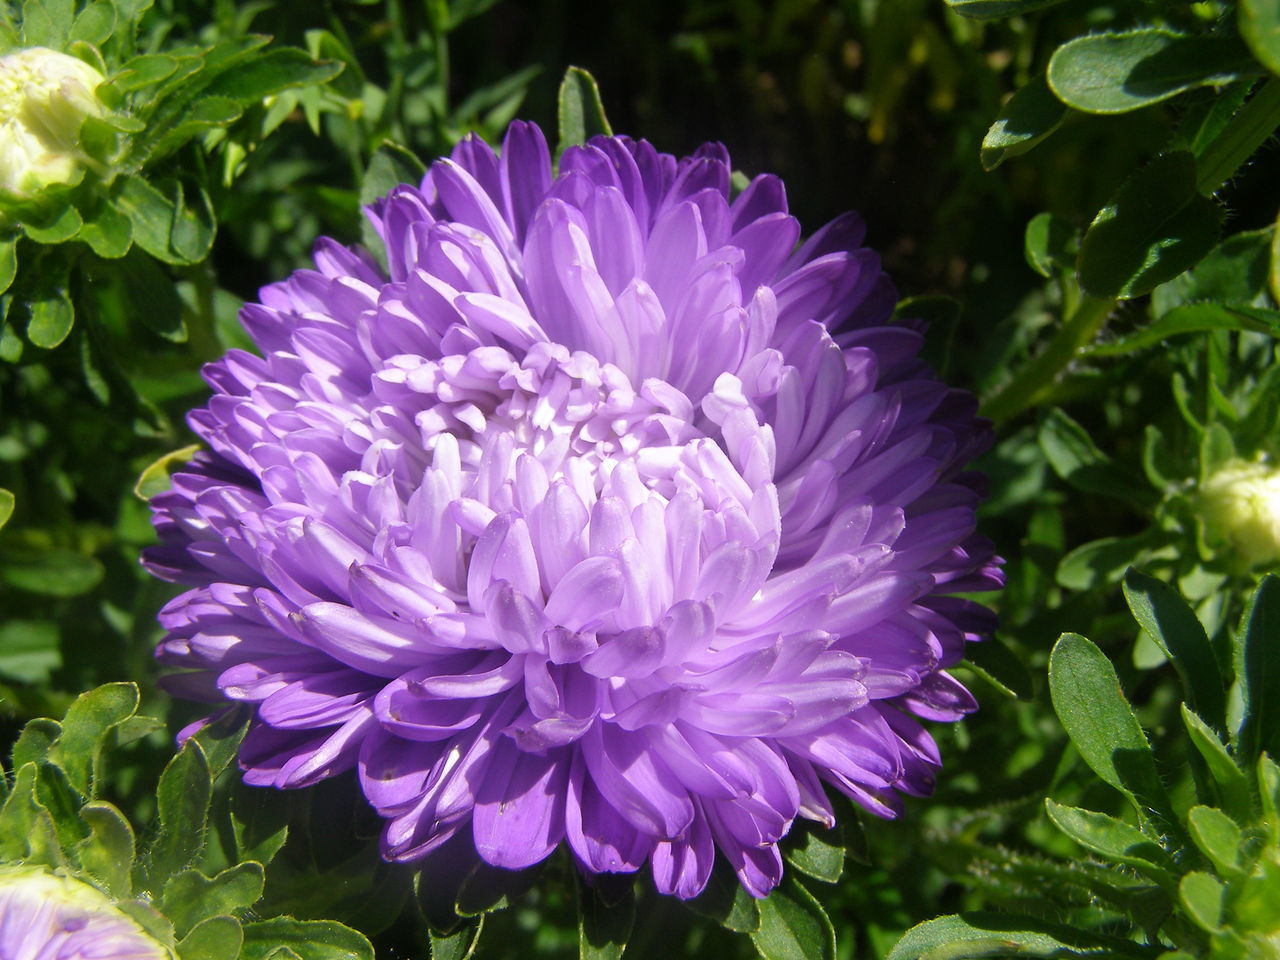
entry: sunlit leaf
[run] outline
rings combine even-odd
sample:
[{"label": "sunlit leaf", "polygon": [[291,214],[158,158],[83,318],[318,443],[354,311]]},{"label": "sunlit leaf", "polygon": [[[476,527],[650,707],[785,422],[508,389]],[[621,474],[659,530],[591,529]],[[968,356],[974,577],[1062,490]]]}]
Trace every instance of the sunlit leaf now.
[{"label": "sunlit leaf", "polygon": [[1189,833],[1196,845],[1213,864],[1220,875],[1228,877],[1239,871],[1243,834],[1239,826],[1228,816],[1216,808],[1202,805],[1198,805],[1188,810]]},{"label": "sunlit leaf", "polygon": [[283,946],[293,951],[303,960],[374,960],[373,948],[362,934],[335,921],[325,920],[296,920],[286,916],[244,924],[243,960],[265,960],[276,949]]},{"label": "sunlit leaf", "polygon": [[1065,805],[1046,798],[1046,812],[1055,825],[1083,847],[1112,861],[1135,867],[1141,871],[1171,881],[1175,874],[1176,868],[1168,854],[1155,842],[1136,828],[1108,815]]},{"label": "sunlit leaf", "polygon": [[993,19],[1023,15],[1059,4],[1065,0],[946,0],[949,8],[966,17],[974,19]]},{"label": "sunlit leaf", "polygon": [[789,880],[758,903],[760,918],[760,928],[751,934],[752,941],[760,955],[767,960],[834,960],[836,944],[834,930],[826,912],[810,892],[794,880]]},{"label": "sunlit leaf", "polygon": [[1049,684],[1053,705],[1073,744],[1089,767],[1105,782],[1128,796],[1141,816],[1157,818],[1161,829],[1174,829],[1177,822],[1148,741],[1123,692],[1112,664],[1096,645],[1080,635],[1067,633],[1060,638],[1050,655]]},{"label": "sunlit leaf", "polygon": [[1078,274],[1082,286],[1095,297],[1125,299],[1142,295],[1194,265],[1214,247],[1219,235],[1219,208],[1196,190],[1196,159],[1188,152],[1161,155],[1129,179],[1096,217],[1082,240]]},{"label": "sunlit leaf", "polygon": [[1130,609],[1139,624],[1163,650],[1178,671],[1191,709],[1216,729],[1225,730],[1225,680],[1204,627],[1189,606],[1172,587],[1136,569],[1130,569],[1124,577],[1124,593]]},{"label": "sunlit leaf", "polygon": [[1215,932],[1220,927],[1223,904],[1224,889],[1221,883],[1211,875],[1200,871],[1193,871],[1183,876],[1179,888],[1179,897],[1186,911],[1199,926],[1209,932]]},{"label": "sunlit leaf", "polygon": [[1257,70],[1247,51],[1233,38],[1181,34],[1150,28],[1124,33],[1091,34],[1064,43],[1053,55],[1048,66],[1048,83],[1058,97],[1069,106],[1086,112],[1108,114],[1125,112],[1153,104],[1195,87],[1227,83]]},{"label": "sunlit leaf", "polygon": [[1238,27],[1241,35],[1258,61],[1273,73],[1280,74],[1280,7],[1271,0],[1240,0],[1238,8]]},{"label": "sunlit leaf", "polygon": [[885,960],[959,960],[963,958],[1013,956],[1072,959],[1098,956],[1102,953],[1117,957],[1143,957],[1149,955],[1136,944],[1095,935],[1028,916],[975,911],[926,921],[908,930],[888,954]]},{"label": "sunlit leaf", "polygon": [[994,170],[1007,158],[1025,153],[1055,131],[1066,116],[1067,109],[1049,88],[1044,78],[1038,77],[1021,86],[1003,107],[983,139],[981,150],[981,162],[985,170]]},{"label": "sunlit leaf", "polygon": [[572,66],[567,69],[560,86],[558,98],[559,154],[570,146],[584,143],[594,135],[611,135],[612,130],[606,116],[598,86],[592,75],[582,68]]}]

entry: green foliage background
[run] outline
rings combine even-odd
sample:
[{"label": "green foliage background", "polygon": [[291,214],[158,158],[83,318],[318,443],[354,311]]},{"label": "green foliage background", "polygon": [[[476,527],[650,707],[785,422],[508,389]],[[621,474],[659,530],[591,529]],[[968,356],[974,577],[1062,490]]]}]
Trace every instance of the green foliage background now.
[{"label": "green foliage background", "polygon": [[[1279,106],[1280,26],[1264,0],[694,0],[588,4],[557,0],[331,0],[314,3],[29,0],[0,16],[13,45],[47,20],[40,42],[101,57],[114,90],[114,126],[99,132],[107,172],[11,216],[0,237],[0,281],[12,255],[17,276],[0,299],[0,486],[12,493],[12,513],[0,534],[0,738],[11,744],[32,718],[62,716],[78,694],[113,680],[138,683],[143,712],[161,719],[113,742],[110,780],[78,792],[78,803],[112,802],[154,852],[167,834],[161,771],[173,765],[172,733],[197,714],[155,692],[155,612],[172,591],[141,574],[136,555],[152,536],[142,495],[165,487],[167,464],[193,441],[181,418],[207,396],[198,367],[244,340],[235,311],[262,286],[303,265],[317,235],[367,242],[359,206],[475,129],[494,143],[516,115],[556,131],[562,75],[575,64],[595,75],[611,127],[678,154],[718,138],[743,173],[777,172],[808,231],[850,207],[861,211],[911,314],[931,320],[930,358],[950,382],[978,392],[999,429],[983,523],[1008,561],[1001,636],[961,671],[984,710],[940,737],[946,768],[937,796],[895,823],[861,822],[847,809],[841,837],[800,834],[790,854],[793,881],[759,906],[724,887],[689,910],[643,889],[578,890],[562,857],[537,878],[482,878],[501,896],[466,904],[482,917],[448,930],[456,903],[435,903],[429,879],[378,862],[376,824],[347,780],[283,798],[218,778],[200,820],[211,839],[171,866],[215,878],[245,862],[265,863],[263,897],[233,906],[246,931],[277,916],[339,921],[364,932],[382,957],[564,955],[641,957],[710,951],[717,956],[959,957],[1070,950],[1233,957],[1178,885],[1216,868],[1226,924],[1249,925],[1250,878],[1276,844],[1257,755],[1270,743],[1249,718],[1245,642],[1280,647],[1277,622],[1238,628],[1261,575],[1198,518],[1197,487],[1223,462],[1280,458],[1276,217],[1280,202]],[[1086,635],[1112,662],[1153,747],[1169,810],[1154,826],[1126,783],[1107,780],[1049,682],[1050,652],[1062,632]],[[1233,807],[1204,774],[1200,746],[1178,707],[1185,698],[1211,728],[1250,797]],[[1222,806],[1235,820],[1242,860],[1218,863],[1214,844],[1187,841],[1189,810]],[[1164,851],[1110,861],[1089,814],[1110,817]],[[1143,595],[1158,602],[1204,643],[1180,644],[1141,611]],[[236,718],[201,739],[212,773],[228,765]],[[1180,688],[1195,655],[1221,673],[1218,690]],[[136,874],[161,903],[170,894],[150,852]],[[893,946],[914,923],[965,912],[965,927],[938,927]],[[74,26],[87,8],[110,8],[111,29]],[[23,758],[46,768],[60,763],[27,742]],[[303,957],[327,956],[300,934],[290,948]],[[1063,662],[1102,667],[1077,643]],[[982,927],[991,910],[1023,919]],[[223,74],[213,50],[241,58]]]}]

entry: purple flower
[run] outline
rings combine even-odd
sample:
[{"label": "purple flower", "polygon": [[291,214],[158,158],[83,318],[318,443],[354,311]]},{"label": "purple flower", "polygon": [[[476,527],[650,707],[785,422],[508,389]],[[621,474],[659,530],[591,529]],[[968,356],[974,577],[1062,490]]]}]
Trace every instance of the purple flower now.
[{"label": "purple flower", "polygon": [[783,875],[778,843],[798,816],[832,824],[831,787],[882,817],[933,788],[939,753],[917,719],[956,721],[976,704],[946,671],[992,623],[987,609],[950,595],[999,587],[998,559],[973,529],[979,482],[961,468],[990,441],[970,395],[947,389],[918,358],[920,325],[890,322],[895,293],[853,214],[839,217],[802,243],[779,179],[765,174],[732,197],[728,154],[714,143],[681,160],[625,138],[599,138],[564,153],[556,175],[538,127],[513,123],[499,154],[468,137],[417,186],[398,186],[369,212],[387,248],[387,273],[364,254],[321,239],[312,269],[266,288],[241,317],[264,357],[234,351],[205,370],[216,395],[188,419],[208,448],[152,503],[162,543],[145,560],[155,574],[194,587],[163,609],[162,661],[188,670],[170,681],[184,696],[252,704],[255,718],[239,754],[247,783],[300,788],[355,766],[366,798],[387,821],[381,847],[389,860],[418,861],[466,830],[484,862],[517,870],[540,862],[564,841],[586,874],[650,869],[659,890],[689,899],[704,888],[718,848],[751,894],[763,897]]},{"label": "purple flower", "polygon": [[4,960],[171,960],[173,952],[145,932],[142,927],[95,888],[79,880],[51,873],[41,868],[8,866],[0,869],[0,957]]}]

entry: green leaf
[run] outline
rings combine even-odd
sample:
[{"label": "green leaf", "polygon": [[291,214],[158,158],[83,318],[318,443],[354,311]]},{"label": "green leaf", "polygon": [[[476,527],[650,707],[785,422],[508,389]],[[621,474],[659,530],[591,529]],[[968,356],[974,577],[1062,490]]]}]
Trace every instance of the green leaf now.
[{"label": "green leaf", "polygon": [[1221,924],[1224,890],[1220,882],[1210,875],[1199,871],[1194,871],[1183,876],[1179,888],[1179,897],[1183,906],[1194,922],[1207,931],[1212,933],[1218,930]]},{"label": "green leaf", "polygon": [[125,255],[134,241],[131,220],[108,201],[105,197],[97,197],[94,206],[84,213],[84,225],[79,234],[79,239],[88,244],[95,254],[106,259],[116,259]]},{"label": "green leaf", "polygon": [[172,188],[175,198],[170,236],[170,248],[184,263],[195,263],[203,260],[211,248],[216,230],[216,220],[211,201],[204,189],[197,185],[192,204],[187,204],[182,181],[175,181]]},{"label": "green leaf", "polygon": [[36,242],[47,245],[60,244],[76,237],[83,226],[82,217],[75,207],[65,203],[22,219],[22,228],[26,235]]},{"label": "green leaf", "polygon": [[1149,27],[1125,33],[1103,33],[1079,37],[1060,46],[1051,57],[1047,73],[1049,86],[1065,104],[1086,112],[1104,114],[1122,113],[1144,107],[1200,86],[1220,85],[1257,72],[1249,54],[1234,38],[1186,35]]},{"label": "green leaf", "polygon": [[291,88],[323,84],[337,76],[344,69],[341,62],[315,62],[305,50],[293,47],[279,47],[265,52],[232,69],[222,71],[203,91],[205,96],[230,98],[246,106],[254,104],[265,98]]},{"label": "green leaf", "polygon": [[955,12],[972,19],[995,19],[1023,15],[1059,4],[1065,0],[946,0],[949,8]]},{"label": "green leaf", "polygon": [[163,81],[175,73],[179,65],[180,60],[165,54],[154,53],[140,55],[125,62],[114,76],[110,78],[110,86],[121,92],[131,92]]},{"label": "green leaf", "polygon": [[193,444],[167,453],[156,459],[141,472],[134,486],[134,494],[142,500],[146,501],[169,488],[171,473],[185,464],[204,447],[200,444]]},{"label": "green leaf", "polygon": [[71,784],[61,768],[51,763],[39,764],[36,790],[39,801],[49,813],[62,851],[70,851],[89,835],[89,831],[78,815],[83,799]]},{"label": "green leaf", "polygon": [[1211,727],[1184,704],[1181,708],[1183,721],[1193,745],[1204,759],[1210,775],[1216,784],[1228,809],[1240,815],[1247,815],[1251,805],[1249,783],[1245,774],[1230,756],[1225,746]]},{"label": "green leaf", "polygon": [[812,894],[794,879],[790,879],[758,903],[760,918],[760,928],[751,934],[752,941],[763,960],[835,960],[835,933],[830,921],[822,907]]},{"label": "green leaf", "polygon": [[1048,816],[1057,827],[1083,847],[1112,861],[1129,865],[1166,882],[1172,882],[1176,868],[1169,856],[1158,844],[1131,825],[1105,814],[1056,803],[1047,797],[1045,803]]},{"label": "green leaf", "polygon": [[61,723],[48,718],[36,718],[26,723],[12,749],[11,756],[11,767],[16,770],[28,763],[38,764],[45,761],[51,748],[61,734]]},{"label": "green leaf", "polygon": [[838,825],[830,828],[807,821],[792,830],[789,839],[795,845],[789,847],[786,853],[787,862],[810,877],[828,883],[836,883],[843,874],[845,857],[844,832],[842,827]]},{"label": "green leaf", "polygon": [[1162,829],[1174,830],[1177,823],[1147,739],[1126,698],[1110,661],[1091,641],[1077,634],[1067,633],[1062,635],[1050,654],[1049,685],[1054,708],[1075,747],[1088,765],[1102,780],[1129,797],[1141,817],[1155,816]]},{"label": "green leaf", "polygon": [[429,932],[431,960],[471,960],[475,955],[483,929],[485,917],[481,915],[465,923],[448,935],[439,935],[434,932]]},{"label": "green leaf", "polygon": [[[204,96],[194,102],[183,115],[181,121],[170,127],[165,133],[145,148],[145,163],[152,164],[176,150],[193,138],[211,129],[229,126],[243,115],[244,105],[237,100],[223,96]],[[144,154],[139,150],[134,152],[142,162]]]},{"label": "green leaf", "polygon": [[202,727],[194,736],[205,752],[209,766],[211,778],[216,780],[236,758],[240,746],[248,730],[248,714],[244,709],[236,708],[228,711],[215,721]]},{"label": "green leaf", "polygon": [[997,635],[977,643],[966,645],[964,664],[1006,696],[1016,699],[1026,700],[1034,698],[1034,687],[1031,674],[1023,660]]},{"label": "green leaf", "polygon": [[1030,916],[975,911],[928,920],[908,930],[888,954],[885,960],[957,960],[961,958],[1015,956],[1070,959],[1101,956],[1122,957],[1150,957],[1149,953],[1133,943],[1089,934],[1081,930],[1061,926]]},{"label": "green leaf", "polygon": [[11,789],[0,812],[0,860],[23,860],[30,864],[40,864],[61,868],[65,863],[65,856],[60,846],[52,817],[37,797],[38,766],[34,763],[26,763],[18,767]]},{"label": "green leaf", "polygon": [[1275,230],[1269,227],[1261,230],[1244,231],[1228,237],[1191,270],[1154,290],[1151,303],[1153,315],[1158,316],[1176,307],[1210,300],[1227,307],[1268,308],[1271,302],[1267,292],[1269,253]]},{"label": "green leaf", "polygon": [[70,295],[70,259],[60,250],[49,250],[34,265],[34,282],[23,294],[14,293],[21,298],[27,314],[26,333],[31,343],[41,348],[52,349],[61,343],[70,332],[74,319],[74,310]]},{"label": "green leaf", "polygon": [[42,683],[48,680],[50,672],[58,668],[62,662],[58,624],[52,621],[10,620],[0,625],[0,676],[28,684]]},{"label": "green leaf", "polygon": [[268,864],[283,845],[288,836],[289,806],[288,796],[280,791],[251,788],[237,782],[232,789],[230,811],[238,858]]},{"label": "green leaf", "polygon": [[16,239],[0,239],[0,294],[9,289],[15,277],[17,265],[16,251],[17,243]]},{"label": "green leaf", "polygon": [[1079,282],[1092,296],[1111,299],[1125,299],[1143,295],[1194,265],[1214,247],[1219,233],[1219,207],[1197,192],[1195,159],[1187,152],[1163,154],[1130,178],[1096,217],[1082,240],[1079,264]]},{"label": "green leaf", "polygon": [[579,960],[617,960],[622,957],[627,942],[630,936],[635,918],[636,906],[634,893],[629,889],[618,903],[607,903],[597,891],[580,883],[578,900],[579,920]]},{"label": "green leaf", "polygon": [[36,551],[11,549],[0,551],[0,582],[39,595],[62,597],[78,596],[91,590],[102,580],[105,571],[97,560],[69,550],[54,550]]},{"label": "green leaf", "polygon": [[11,518],[14,512],[15,506],[15,498],[12,492],[5,488],[0,487],[0,529],[1,531]]},{"label": "green leaf", "polygon": [[72,22],[75,4],[73,0],[23,0],[22,7],[23,45],[29,47],[39,46],[60,49],[67,44],[68,29]]},{"label": "green leaf", "polygon": [[360,933],[335,921],[325,920],[297,920],[287,917],[277,918],[246,924],[244,930],[243,960],[264,960],[278,947],[288,947],[304,960],[374,960],[373,948],[367,939]]},{"label": "green leaf", "polygon": [[262,895],[264,883],[264,871],[261,863],[245,862],[229,868],[211,878],[194,869],[186,870],[176,875],[165,885],[161,902],[161,909],[174,925],[177,935],[182,936],[206,919],[224,914],[233,914],[254,904]]},{"label": "green leaf", "polygon": [[113,3],[108,0],[92,0],[80,12],[72,23],[68,38],[72,42],[79,40],[100,47],[113,34],[116,23],[116,12]]},{"label": "green leaf", "polygon": [[80,695],[70,706],[62,722],[62,734],[50,752],[50,759],[61,766],[76,789],[86,797],[96,796],[101,770],[101,756],[106,738],[114,727],[135,714],[139,701],[138,687],[130,682],[116,682],[103,685]]},{"label": "green leaf", "polygon": [[99,881],[113,897],[122,898],[130,896],[132,892],[131,874],[135,855],[135,839],[131,826],[121,813],[111,804],[101,801],[90,801],[81,807],[80,816],[90,832],[74,849],[74,855],[81,868]]},{"label": "green leaf", "polygon": [[1217,330],[1239,331],[1244,330],[1265,334],[1280,339],[1280,312],[1248,307],[1230,307],[1212,303],[1198,303],[1174,308],[1149,325],[1117,341],[1093,346],[1086,351],[1089,356],[1101,357],[1126,355],[1162,343],[1171,337]]},{"label": "green leaf", "polygon": [[1128,567],[1138,565],[1149,556],[1151,552],[1164,544],[1167,539],[1160,531],[1148,531],[1134,536],[1105,538],[1089,542],[1069,552],[1060,562],[1056,572],[1056,580],[1062,586],[1075,590],[1086,590],[1117,582]]},{"label": "green leaf", "polygon": [[113,279],[118,281],[120,291],[123,295],[128,317],[137,319],[143,326],[164,339],[177,343],[186,342],[188,333],[183,314],[183,304],[173,280],[156,261],[139,250],[134,250],[113,265]]},{"label": "green leaf", "polygon": [[171,923],[149,903],[140,898],[117,902],[116,907],[136,923],[151,938],[171,948],[175,945]]},{"label": "green leaf", "polygon": [[1136,569],[1130,569],[1124,577],[1124,593],[1133,617],[1161,648],[1177,670],[1191,708],[1218,730],[1225,730],[1225,680],[1204,627],[1190,607],[1172,587]]},{"label": "green leaf", "polygon": [[685,906],[697,914],[711,919],[727,929],[740,933],[754,933],[760,928],[761,920],[758,901],[745,891],[731,870],[719,860],[713,868],[706,888],[698,897],[684,902]]},{"label": "green leaf", "polygon": [[1091,494],[1113,497],[1138,505],[1149,505],[1154,499],[1154,493],[1148,487],[1132,482],[1094,443],[1088,432],[1060,408],[1052,408],[1041,424],[1038,436],[1039,443],[1050,465],[1059,476],[1078,489]]},{"label": "green leaf", "polygon": [[170,264],[180,264],[185,261],[170,248],[170,238],[176,215],[174,202],[140,176],[128,176],[119,181],[114,194],[114,201],[118,209],[130,219],[134,242],[153,257]]},{"label": "green leaf", "polygon": [[1020,87],[1003,107],[984,137],[981,148],[981,160],[983,168],[988,171],[994,170],[1007,158],[1025,153],[1054,132],[1061,124],[1066,115],[1067,108],[1053,94],[1044,78],[1039,76]]},{"label": "green leaf", "polygon": [[1228,877],[1240,871],[1240,854],[1243,843],[1243,835],[1241,829],[1231,817],[1214,807],[1198,805],[1188,811],[1189,833],[1196,845],[1214,865],[1219,874]]},{"label": "green leaf", "polygon": [[1280,845],[1280,767],[1265,754],[1259,757],[1257,768],[1257,776],[1262,812],[1261,822],[1265,825],[1273,846]]},{"label": "green leaf", "polygon": [[1271,0],[1240,0],[1238,11],[1238,28],[1240,34],[1257,60],[1273,73],[1280,74],[1280,8]]},{"label": "green leaf", "polygon": [[[395,187],[404,184],[418,185],[427,170],[420,159],[408,148],[385,140],[375,150],[361,182],[360,205],[366,206],[374,203]],[[380,258],[384,258],[383,244],[367,217],[361,217],[362,240],[368,249],[376,252]]]},{"label": "green leaf", "polygon": [[1275,302],[1280,303],[1280,214],[1278,214],[1276,223],[1272,226],[1272,239],[1269,254],[1268,281],[1268,289],[1272,298]]},{"label": "green leaf", "polygon": [[161,775],[157,791],[157,810],[159,821],[159,833],[147,852],[142,868],[145,885],[157,891],[171,877],[191,864],[203,850],[210,799],[211,783],[207,763],[202,750],[194,740],[188,740],[166,766]]},{"label": "green leaf", "polygon": [[1280,577],[1269,573],[1262,579],[1248,606],[1235,646],[1236,672],[1243,698],[1243,719],[1237,735],[1237,756],[1244,764],[1251,765],[1263,751],[1273,757],[1280,755],[1280,641]]},{"label": "green leaf", "polygon": [[1067,221],[1049,212],[1042,212],[1029,220],[1024,237],[1024,253],[1028,265],[1044,278],[1051,279],[1057,272],[1065,270],[1074,271],[1075,261],[1078,254],[1078,242],[1075,228]]},{"label": "green leaf", "polygon": [[566,71],[558,92],[558,110],[559,142],[557,154],[562,153],[567,147],[584,143],[592,137],[598,135],[611,135],[612,131],[606,116],[597,83],[591,74],[580,67],[570,66]]},{"label": "green leaf", "polygon": [[203,921],[177,943],[178,960],[235,960],[239,957],[244,937],[240,922],[231,916],[215,916]]}]

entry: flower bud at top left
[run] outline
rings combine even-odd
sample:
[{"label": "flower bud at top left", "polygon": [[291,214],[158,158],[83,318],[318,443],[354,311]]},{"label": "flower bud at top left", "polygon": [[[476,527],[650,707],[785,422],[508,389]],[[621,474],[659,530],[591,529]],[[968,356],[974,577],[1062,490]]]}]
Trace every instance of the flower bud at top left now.
[{"label": "flower bud at top left", "polygon": [[14,51],[0,58],[0,198],[19,202],[31,199],[53,184],[75,184],[82,176],[86,157],[80,146],[81,129],[87,117],[101,117],[107,112],[95,89],[106,79],[96,68],[74,57],[41,46]]}]

